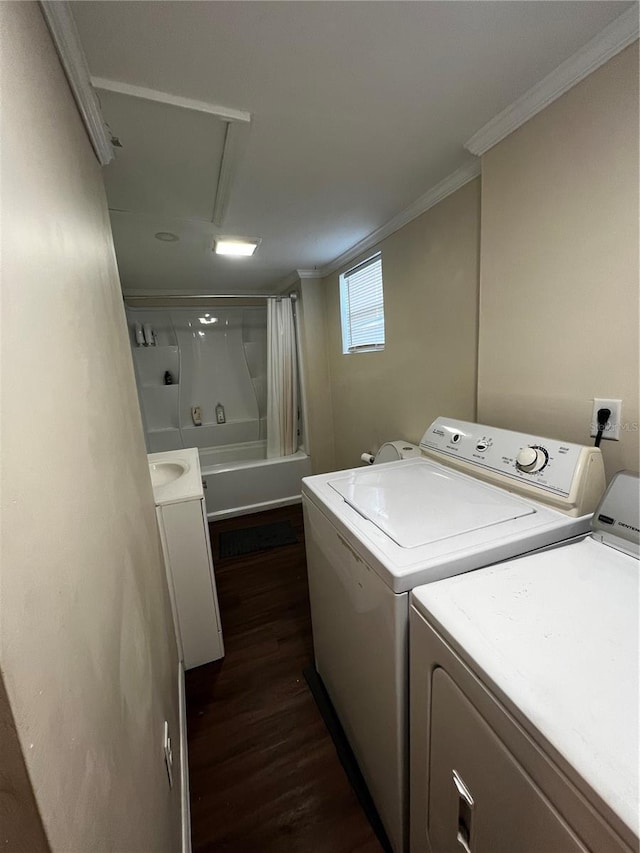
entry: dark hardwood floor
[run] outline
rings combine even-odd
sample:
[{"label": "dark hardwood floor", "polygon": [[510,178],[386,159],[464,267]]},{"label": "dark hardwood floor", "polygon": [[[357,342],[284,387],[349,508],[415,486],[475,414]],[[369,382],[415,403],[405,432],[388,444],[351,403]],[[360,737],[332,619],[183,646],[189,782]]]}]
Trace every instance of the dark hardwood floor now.
[{"label": "dark hardwood floor", "polygon": [[[210,529],[226,654],[224,660],[186,672],[186,683],[193,852],[201,853],[208,851],[322,853],[380,853],[380,847],[343,772],[332,743],[301,671],[313,660],[301,507],[295,506],[211,524]],[[299,543],[240,557],[219,559],[218,538],[219,532],[289,519],[299,535]]]}]

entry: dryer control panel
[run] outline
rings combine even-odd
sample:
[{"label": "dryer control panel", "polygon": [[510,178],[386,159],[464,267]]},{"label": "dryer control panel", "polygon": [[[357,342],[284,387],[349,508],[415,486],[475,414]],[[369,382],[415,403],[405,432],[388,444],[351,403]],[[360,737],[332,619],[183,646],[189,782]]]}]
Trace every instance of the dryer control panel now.
[{"label": "dryer control panel", "polygon": [[426,431],[419,445],[425,454],[476,476],[529,495],[573,514],[585,514],[593,511],[604,490],[604,471],[600,449],[473,423],[438,417]]}]

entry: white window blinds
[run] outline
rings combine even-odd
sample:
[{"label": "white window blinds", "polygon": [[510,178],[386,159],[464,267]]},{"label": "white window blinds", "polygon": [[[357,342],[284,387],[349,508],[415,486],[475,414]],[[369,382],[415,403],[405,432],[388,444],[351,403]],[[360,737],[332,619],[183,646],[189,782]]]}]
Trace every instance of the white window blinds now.
[{"label": "white window blinds", "polygon": [[381,254],[377,254],[342,275],[340,279],[341,312],[343,343],[343,353],[383,349],[385,341],[382,266]]}]

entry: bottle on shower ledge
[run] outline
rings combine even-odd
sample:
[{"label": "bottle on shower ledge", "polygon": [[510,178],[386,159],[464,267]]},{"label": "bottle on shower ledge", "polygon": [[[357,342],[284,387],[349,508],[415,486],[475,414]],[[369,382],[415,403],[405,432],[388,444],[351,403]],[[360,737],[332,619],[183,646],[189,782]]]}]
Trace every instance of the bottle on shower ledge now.
[{"label": "bottle on shower ledge", "polygon": [[144,323],[142,329],[143,327],[144,345],[147,346],[157,346],[157,337],[152,327],[149,323]]},{"label": "bottle on shower ledge", "polygon": [[226,423],[226,417],[224,407],[221,403],[217,403],[216,408],[215,406],[216,422],[218,424],[222,424]]},{"label": "bottle on shower ledge", "polygon": [[167,370],[164,374],[164,384],[167,385],[172,385],[174,381],[171,372]]}]

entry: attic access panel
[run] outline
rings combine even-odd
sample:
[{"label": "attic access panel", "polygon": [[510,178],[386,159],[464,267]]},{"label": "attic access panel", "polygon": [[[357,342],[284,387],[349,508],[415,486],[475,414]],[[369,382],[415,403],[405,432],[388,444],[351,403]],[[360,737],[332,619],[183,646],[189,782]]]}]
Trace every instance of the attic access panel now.
[{"label": "attic access panel", "polygon": [[101,89],[99,96],[103,114],[113,135],[121,141],[122,148],[115,148],[115,160],[105,168],[104,175],[108,202],[110,209],[177,219],[195,219],[211,222],[214,209],[228,122],[211,114]]}]

